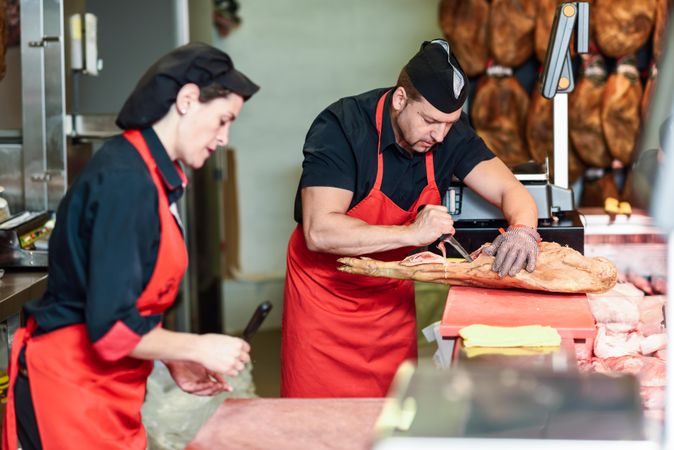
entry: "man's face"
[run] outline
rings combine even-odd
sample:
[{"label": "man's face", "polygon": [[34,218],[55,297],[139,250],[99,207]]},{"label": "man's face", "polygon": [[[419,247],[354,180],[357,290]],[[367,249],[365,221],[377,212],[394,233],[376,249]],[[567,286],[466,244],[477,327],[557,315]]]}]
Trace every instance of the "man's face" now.
[{"label": "man's face", "polygon": [[413,100],[405,96],[405,100],[397,102],[394,95],[393,107],[397,112],[394,118],[394,129],[397,129],[397,136],[398,144],[408,151],[413,152],[423,153],[429,150],[435,145],[442,142],[453,125],[459,120],[461,113],[460,109],[451,113],[443,113],[431,105],[427,100],[422,97],[418,100]]}]

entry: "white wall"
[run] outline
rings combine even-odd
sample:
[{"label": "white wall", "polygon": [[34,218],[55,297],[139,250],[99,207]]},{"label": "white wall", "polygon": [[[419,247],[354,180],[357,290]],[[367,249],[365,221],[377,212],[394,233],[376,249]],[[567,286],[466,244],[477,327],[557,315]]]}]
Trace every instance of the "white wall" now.
[{"label": "white wall", "polygon": [[394,84],[400,69],[417,50],[422,41],[442,36],[436,21],[438,0],[241,0],[242,27],[224,40],[215,39],[215,44],[230,54],[238,67],[261,86],[261,90],[247,105],[231,131],[230,144],[237,150],[240,214],[242,271],[244,275],[279,274],[285,272],[285,257],[288,238],[295,225],[293,218],[293,200],[301,171],[302,147],[307,130],[317,114],[338,98]]}]

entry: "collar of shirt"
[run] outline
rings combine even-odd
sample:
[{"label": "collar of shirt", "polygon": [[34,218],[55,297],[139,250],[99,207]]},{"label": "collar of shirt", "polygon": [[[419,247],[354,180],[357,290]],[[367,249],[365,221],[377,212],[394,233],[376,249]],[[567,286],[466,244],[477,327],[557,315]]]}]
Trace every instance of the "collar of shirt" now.
[{"label": "collar of shirt", "polygon": [[405,150],[396,143],[390,112],[393,89],[387,95],[383,112],[382,122],[381,147],[381,152],[391,149],[391,151],[397,151],[403,156],[411,160],[414,156]]},{"label": "collar of shirt", "polygon": [[145,128],[141,132],[154,159],[168,194],[169,200],[172,203],[181,197],[187,183],[187,179],[182,169],[177,161],[172,162],[165,148],[152,128]]}]

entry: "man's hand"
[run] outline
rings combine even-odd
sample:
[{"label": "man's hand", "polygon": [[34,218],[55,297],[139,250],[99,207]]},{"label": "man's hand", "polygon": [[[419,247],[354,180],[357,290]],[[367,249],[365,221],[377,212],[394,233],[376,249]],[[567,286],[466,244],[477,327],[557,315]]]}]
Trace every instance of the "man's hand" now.
[{"label": "man's hand", "polygon": [[415,220],[410,226],[411,230],[415,234],[418,247],[430,244],[437,240],[441,235],[446,234],[454,235],[455,231],[452,218],[448,211],[447,207],[440,205],[425,205],[423,209],[420,211]]},{"label": "man's hand", "polygon": [[232,387],[227,382],[222,375],[212,371],[207,370],[204,366],[196,363],[184,361],[164,361],[172,377],[178,386],[184,391],[193,395],[206,396],[211,396],[226,391],[232,391]]},{"label": "man's hand", "polygon": [[541,240],[540,236],[534,228],[514,225],[509,227],[507,231],[499,235],[490,246],[482,251],[489,256],[496,256],[492,268],[502,278],[507,274],[514,277],[525,265],[528,272],[534,271],[539,250],[538,244]]}]

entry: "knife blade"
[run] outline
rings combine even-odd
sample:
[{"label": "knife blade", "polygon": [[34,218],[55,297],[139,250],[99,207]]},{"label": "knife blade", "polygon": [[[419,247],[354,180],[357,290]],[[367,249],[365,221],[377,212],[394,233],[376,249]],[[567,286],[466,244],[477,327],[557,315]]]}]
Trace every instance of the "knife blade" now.
[{"label": "knife blade", "polygon": [[473,262],[473,258],[470,255],[464,248],[456,239],[453,235],[447,235],[441,235],[440,241],[444,241],[447,242],[454,247],[461,256],[468,262]]}]

